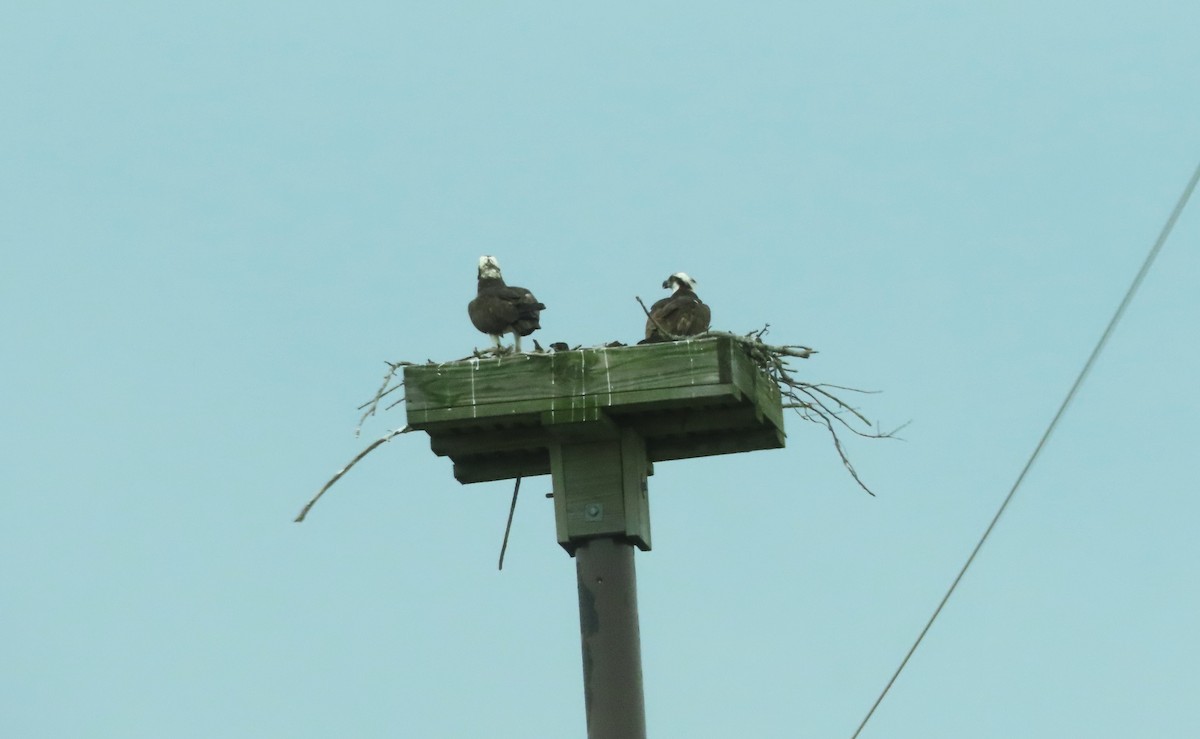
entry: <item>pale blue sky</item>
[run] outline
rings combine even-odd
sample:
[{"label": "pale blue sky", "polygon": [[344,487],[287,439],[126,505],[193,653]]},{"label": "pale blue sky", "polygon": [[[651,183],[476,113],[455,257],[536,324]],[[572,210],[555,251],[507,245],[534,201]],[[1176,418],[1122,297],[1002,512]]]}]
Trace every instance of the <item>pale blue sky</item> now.
[{"label": "pale blue sky", "polygon": [[[772,329],[769,339],[817,347],[804,378],[883,390],[863,405],[886,425],[912,420],[903,442],[853,442],[848,449],[879,498],[866,497],[844,473],[822,429],[790,417],[786,450],[659,464],[650,482],[655,551],[637,556],[649,733],[656,737],[850,737],[990,519],[1101,331],[1200,156],[1200,5],[1193,3],[615,3],[88,3],[18,2],[0,21],[0,244],[0,328],[5,350],[0,538],[0,733],[14,737],[582,737],[583,703],[573,562],[556,545],[546,477],[526,482],[503,574],[494,571],[511,485],[458,485],[421,435],[399,437],[352,470],[300,526],[290,520],[319,485],[367,442],[404,421],[398,408],[353,437],[357,405],[371,395],[388,361],[459,358],[487,340],[466,321],[477,256],[488,252],[547,305],[540,340],[586,344],[636,339],[644,319],[633,297],[656,298],[667,273],[689,271],[722,330]],[[1200,213],[1193,203],[1082,393],[962,586],[862,736],[876,738],[1200,736],[1197,544]]]}]

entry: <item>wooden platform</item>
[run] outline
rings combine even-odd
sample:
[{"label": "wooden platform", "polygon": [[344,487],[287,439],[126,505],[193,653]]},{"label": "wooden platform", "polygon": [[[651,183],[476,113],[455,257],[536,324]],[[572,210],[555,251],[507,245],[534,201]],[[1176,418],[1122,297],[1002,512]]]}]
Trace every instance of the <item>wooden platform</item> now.
[{"label": "wooden platform", "polygon": [[429,434],[434,453],[453,459],[455,478],[464,483],[541,475],[551,473],[551,447],[569,441],[616,439],[631,430],[645,442],[646,460],[652,462],[783,447],[786,442],[779,389],[730,338],[707,339],[614,348],[599,348],[405,367],[404,375],[408,424]]}]

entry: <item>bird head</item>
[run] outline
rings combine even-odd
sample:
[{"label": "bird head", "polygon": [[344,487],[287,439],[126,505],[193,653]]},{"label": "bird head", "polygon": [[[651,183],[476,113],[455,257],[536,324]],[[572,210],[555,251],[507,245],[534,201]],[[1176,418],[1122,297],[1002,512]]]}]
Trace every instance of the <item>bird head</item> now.
[{"label": "bird head", "polygon": [[685,286],[688,290],[693,289],[697,281],[682,271],[669,276],[663,283],[662,286],[665,289],[671,289],[673,293],[677,291],[681,288]]},{"label": "bird head", "polygon": [[478,279],[496,279],[501,278],[501,273],[498,261],[494,256],[484,255],[479,258],[478,267]]}]

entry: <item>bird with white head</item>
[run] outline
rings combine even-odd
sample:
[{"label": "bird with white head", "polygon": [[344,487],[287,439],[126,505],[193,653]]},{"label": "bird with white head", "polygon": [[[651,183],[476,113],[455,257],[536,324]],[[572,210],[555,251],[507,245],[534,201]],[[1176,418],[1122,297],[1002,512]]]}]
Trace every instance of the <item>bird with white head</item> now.
[{"label": "bird with white head", "polygon": [[710,327],[711,310],[696,294],[694,288],[696,280],[684,272],[678,272],[671,275],[662,283],[662,288],[672,290],[672,295],[655,302],[650,309],[645,328],[645,339],[638,343],[651,343],[671,341],[673,337],[693,336],[707,331]]},{"label": "bird with white head", "polygon": [[477,295],[468,305],[468,314],[473,325],[491,338],[494,350],[502,354],[501,337],[505,334],[512,334],[514,342],[513,348],[516,353],[521,353],[521,338],[540,328],[540,313],[546,306],[537,300],[531,292],[525,288],[507,285],[503,279],[498,261],[495,256],[485,255],[479,258],[478,266]]}]

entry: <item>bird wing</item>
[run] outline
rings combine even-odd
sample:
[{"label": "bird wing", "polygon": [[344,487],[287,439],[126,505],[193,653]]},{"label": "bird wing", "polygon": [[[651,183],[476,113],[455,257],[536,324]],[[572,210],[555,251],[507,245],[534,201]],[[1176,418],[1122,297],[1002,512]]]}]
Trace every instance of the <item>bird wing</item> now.
[{"label": "bird wing", "polygon": [[701,333],[710,327],[711,309],[693,294],[678,294],[658,301],[651,308],[646,330],[647,338],[659,337],[661,333],[659,326],[668,333],[678,336],[687,336]]},{"label": "bird wing", "polygon": [[497,335],[507,332],[511,326],[519,317],[519,311],[515,300],[510,299],[502,293],[507,288],[502,288],[498,290],[483,290],[468,304],[468,313],[473,324],[479,331],[490,334]]},{"label": "bird wing", "polygon": [[670,328],[667,321],[667,317],[670,312],[669,307],[673,299],[672,297],[666,297],[655,302],[650,309],[645,328],[645,338],[648,339],[660,338],[662,331],[670,332]]},{"label": "bird wing", "polygon": [[679,312],[677,327],[677,333],[685,335],[696,335],[708,330],[710,325],[711,313],[710,307],[697,298],[693,297],[689,299],[690,304]]},{"label": "bird wing", "polygon": [[517,312],[517,317],[512,324],[512,328],[521,336],[527,336],[540,327],[540,313],[546,306],[537,300],[535,296],[527,289],[518,287],[509,287],[508,289],[517,294],[514,307]]}]

